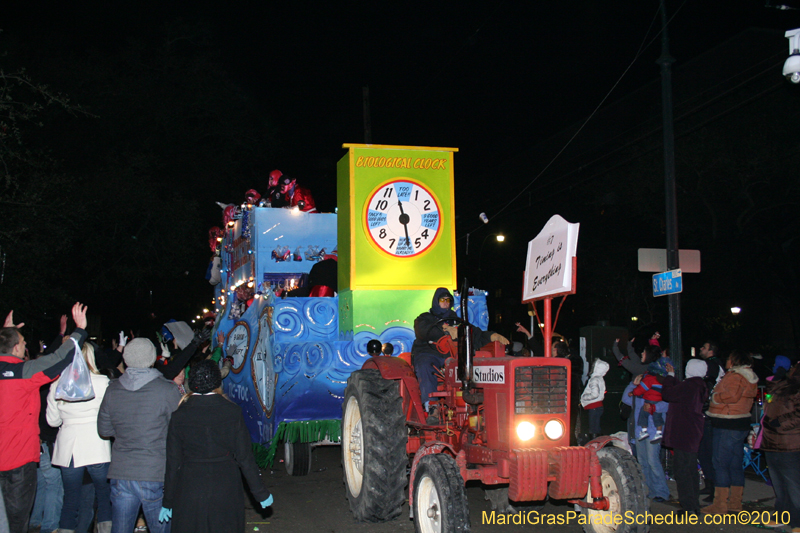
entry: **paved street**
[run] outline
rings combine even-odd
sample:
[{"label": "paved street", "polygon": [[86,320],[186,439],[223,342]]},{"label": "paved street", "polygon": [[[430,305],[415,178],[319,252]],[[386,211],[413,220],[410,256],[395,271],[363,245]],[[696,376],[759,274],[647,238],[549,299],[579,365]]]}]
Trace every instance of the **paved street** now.
[{"label": "paved street", "polygon": [[[410,532],[414,530],[413,522],[409,520],[407,505],[400,518],[392,522],[380,524],[357,523],[353,519],[345,496],[339,446],[315,448],[312,473],[304,477],[291,477],[285,472],[279,456],[272,471],[263,471],[264,478],[275,499],[275,505],[263,514],[251,508],[247,510],[247,533],[254,531],[278,531],[282,533],[301,532]],[[580,532],[583,528],[576,523],[565,525],[514,525],[482,524],[483,511],[490,512],[489,502],[483,500],[483,490],[478,486],[469,486],[467,491],[469,500],[472,530],[476,532],[507,531],[543,531]],[[773,511],[774,493],[762,480],[748,477],[745,488],[746,511]],[[688,527],[697,532],[755,532],[755,527],[751,525],[697,525],[691,526],[653,525],[651,532],[684,530]],[[665,515],[678,508],[677,503],[651,503],[651,513]],[[555,505],[548,503],[541,512],[565,516],[572,507],[567,505]],[[671,494],[676,498],[677,492],[674,482],[670,482]]]}]

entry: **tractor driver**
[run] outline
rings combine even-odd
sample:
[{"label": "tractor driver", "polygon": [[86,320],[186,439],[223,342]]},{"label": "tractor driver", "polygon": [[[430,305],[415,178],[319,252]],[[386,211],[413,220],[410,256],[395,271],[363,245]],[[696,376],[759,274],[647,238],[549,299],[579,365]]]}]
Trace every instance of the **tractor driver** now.
[{"label": "tractor driver", "polygon": [[[439,423],[439,415],[437,406],[431,403],[431,394],[437,390],[437,382],[436,373],[443,365],[446,356],[439,352],[434,345],[439,339],[448,334],[456,340],[458,328],[453,320],[458,318],[453,309],[454,298],[447,288],[436,288],[432,301],[432,306],[429,311],[421,314],[414,321],[415,340],[412,346],[412,361],[419,384],[422,400],[429,414],[428,419],[429,424]],[[474,345],[479,347],[495,341],[506,345],[510,342],[502,335],[472,327]]]}]

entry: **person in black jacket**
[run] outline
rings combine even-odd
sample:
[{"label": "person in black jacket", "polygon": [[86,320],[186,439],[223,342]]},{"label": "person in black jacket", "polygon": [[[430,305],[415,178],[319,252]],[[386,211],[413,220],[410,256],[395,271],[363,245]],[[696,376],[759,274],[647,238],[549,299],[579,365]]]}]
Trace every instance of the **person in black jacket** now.
[{"label": "person in black jacket", "polygon": [[[439,352],[434,345],[440,339],[446,335],[450,335],[453,340],[457,338],[457,327],[455,323],[458,318],[452,308],[454,301],[453,296],[447,288],[436,288],[432,301],[432,306],[428,312],[423,313],[416,318],[414,323],[415,339],[411,349],[412,361],[419,383],[422,400],[430,415],[430,423],[438,423],[438,414],[435,410],[430,408],[431,394],[437,390],[436,369],[442,367],[446,356]],[[481,347],[491,342],[498,341],[505,345],[510,343],[503,335],[488,331],[485,332],[473,326],[473,339],[475,347]]]},{"label": "person in black jacket", "polygon": [[[698,453],[698,459],[704,475],[705,485],[699,494],[709,496],[704,501],[708,502],[712,501],[715,490],[715,472],[712,459],[713,455],[711,424],[706,416],[704,431]],[[716,342],[708,341],[699,348],[700,358],[706,362],[707,370],[704,380],[710,394],[716,384],[724,374],[723,366],[718,355],[720,350]],[[706,399],[703,409],[704,414],[708,409],[710,400]]]},{"label": "person in black jacket", "polygon": [[[245,530],[243,476],[251,491],[263,508],[272,504],[273,498],[264,485],[253,455],[250,438],[240,407],[222,395],[220,369],[214,361],[204,360],[192,367],[189,373],[189,387],[192,392],[184,398],[170,420],[167,438],[167,453],[164,492],[160,521],[172,520],[171,533],[216,533],[224,531],[238,532]],[[212,507],[208,502],[216,502]]]},{"label": "person in black jacket", "polygon": [[186,322],[171,321],[165,324],[165,329],[171,334],[172,338],[166,339],[172,341],[175,351],[163,355],[169,355],[168,361],[157,361],[154,367],[157,370],[168,380],[174,380],[177,375],[185,369],[191,359],[197,351],[202,339],[194,335],[191,329]]}]

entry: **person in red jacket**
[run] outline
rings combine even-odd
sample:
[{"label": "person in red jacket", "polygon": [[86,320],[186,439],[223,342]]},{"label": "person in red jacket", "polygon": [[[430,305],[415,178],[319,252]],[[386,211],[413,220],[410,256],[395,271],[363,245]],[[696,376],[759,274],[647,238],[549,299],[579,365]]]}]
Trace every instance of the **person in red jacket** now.
[{"label": "person in red jacket", "polygon": [[281,192],[286,200],[289,207],[298,207],[301,211],[308,212],[316,212],[315,202],[311,194],[310,190],[297,184],[295,179],[283,174],[279,180],[279,185]]},{"label": "person in red jacket", "polygon": [[650,441],[654,443],[661,441],[664,419],[663,414],[656,411],[656,404],[662,401],[661,391],[662,387],[661,382],[658,377],[658,363],[662,356],[660,347],[654,344],[649,344],[641,354],[641,363],[648,363],[648,373],[636,378],[633,382],[638,385],[628,395],[642,397],[645,403],[639,413],[637,424],[641,429],[636,440],[643,440],[649,437],[648,429],[649,419],[652,415],[653,423],[657,432]]},{"label": "person in red jacket", "polygon": [[40,456],[39,419],[41,404],[39,390],[41,386],[54,381],[72,361],[76,346],[81,347],[86,338],[86,307],[77,302],[71,310],[77,329],[71,334],[72,342],[66,341],[55,353],[25,362],[26,341],[18,329],[23,325],[14,326],[13,321],[13,310],[8,316],[4,326],[0,331],[0,483],[11,533],[27,533],[29,518],[36,490],[37,478],[37,465]]}]

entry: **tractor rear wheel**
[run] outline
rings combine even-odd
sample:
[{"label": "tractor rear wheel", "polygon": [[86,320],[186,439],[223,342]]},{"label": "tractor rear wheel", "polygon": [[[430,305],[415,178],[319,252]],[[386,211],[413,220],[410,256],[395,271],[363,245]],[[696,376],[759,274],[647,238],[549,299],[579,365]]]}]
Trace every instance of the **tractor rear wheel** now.
[{"label": "tractor rear wheel", "polygon": [[[583,526],[585,533],[645,533],[650,529],[648,524],[636,524],[636,519],[630,524],[626,524],[624,519],[628,517],[628,511],[636,517],[644,516],[648,510],[649,502],[646,497],[646,491],[643,474],[640,465],[629,452],[613,446],[609,446],[598,450],[597,455],[602,469],[601,478],[603,493],[609,500],[609,509],[605,511],[586,509],[576,505],[575,510],[587,514],[587,523]],[[592,502],[590,487],[586,500]],[[618,524],[613,520],[620,521],[615,515],[619,515],[624,520]]]},{"label": "tractor rear wheel", "polygon": [[444,454],[433,454],[422,457],[417,466],[414,482],[414,517],[415,531],[419,533],[470,532],[470,520],[464,482],[456,462],[451,456]]},{"label": "tractor rear wheel", "polygon": [[407,456],[406,452],[407,432],[398,381],[384,379],[378,370],[369,369],[353,372],[349,378],[344,397],[342,428],[342,459],[344,478],[351,510],[358,521],[380,522],[391,520],[400,515],[405,498]]}]

